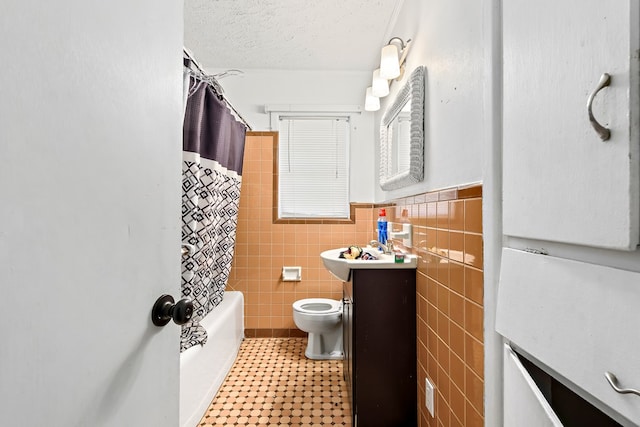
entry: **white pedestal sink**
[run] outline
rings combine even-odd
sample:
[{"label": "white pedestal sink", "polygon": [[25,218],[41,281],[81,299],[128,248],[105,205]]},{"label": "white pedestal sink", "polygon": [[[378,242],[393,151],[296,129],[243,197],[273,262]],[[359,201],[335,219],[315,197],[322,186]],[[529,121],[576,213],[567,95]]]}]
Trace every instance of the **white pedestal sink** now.
[{"label": "white pedestal sink", "polygon": [[352,269],[417,269],[417,255],[405,254],[404,262],[396,263],[394,254],[384,254],[378,251],[374,248],[365,248],[367,252],[375,253],[378,259],[374,260],[351,259],[339,258],[341,252],[345,251],[347,248],[337,248],[324,251],[320,254],[324,265],[336,278],[345,282],[350,280],[350,274]]}]

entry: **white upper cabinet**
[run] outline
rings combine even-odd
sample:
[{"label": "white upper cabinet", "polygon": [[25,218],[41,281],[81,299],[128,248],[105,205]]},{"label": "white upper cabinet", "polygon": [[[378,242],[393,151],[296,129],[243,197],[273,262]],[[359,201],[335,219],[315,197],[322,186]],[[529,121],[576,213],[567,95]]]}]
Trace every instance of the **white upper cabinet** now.
[{"label": "white upper cabinet", "polygon": [[[637,0],[511,0],[503,2],[504,70],[504,102],[503,177],[504,235],[621,250],[634,250],[639,242],[640,215],[639,106],[640,92],[638,74],[640,10]],[[587,103],[591,97],[594,121],[610,131],[610,138],[603,141],[590,121]],[[611,76],[610,84],[595,93],[601,78],[605,73]]]}]

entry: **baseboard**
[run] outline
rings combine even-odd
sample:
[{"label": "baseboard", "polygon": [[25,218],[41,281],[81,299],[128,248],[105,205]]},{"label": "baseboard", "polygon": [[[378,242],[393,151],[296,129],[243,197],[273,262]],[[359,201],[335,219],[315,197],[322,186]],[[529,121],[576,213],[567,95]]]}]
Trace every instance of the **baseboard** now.
[{"label": "baseboard", "polygon": [[307,337],[307,333],[296,328],[292,329],[274,329],[252,328],[245,328],[244,333],[246,338],[298,338]]}]

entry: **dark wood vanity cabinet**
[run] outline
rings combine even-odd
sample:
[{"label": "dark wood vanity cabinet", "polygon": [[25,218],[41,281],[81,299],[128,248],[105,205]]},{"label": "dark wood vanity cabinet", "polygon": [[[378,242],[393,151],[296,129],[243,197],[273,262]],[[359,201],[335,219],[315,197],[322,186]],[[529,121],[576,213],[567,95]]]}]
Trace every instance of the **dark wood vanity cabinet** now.
[{"label": "dark wood vanity cabinet", "polygon": [[416,309],[416,273],[414,269],[353,269],[350,281],[343,284],[343,302],[344,375],[349,389],[354,427],[384,427],[417,426]]}]

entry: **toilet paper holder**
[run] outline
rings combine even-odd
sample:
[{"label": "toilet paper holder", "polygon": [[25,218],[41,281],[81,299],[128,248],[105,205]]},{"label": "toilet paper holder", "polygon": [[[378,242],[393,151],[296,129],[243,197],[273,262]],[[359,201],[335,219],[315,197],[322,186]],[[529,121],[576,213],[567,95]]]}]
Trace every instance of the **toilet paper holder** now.
[{"label": "toilet paper holder", "polygon": [[285,281],[301,281],[301,266],[284,266],[282,269],[282,280]]}]

